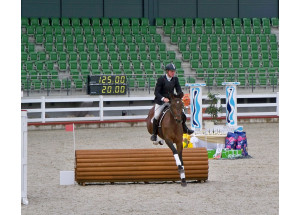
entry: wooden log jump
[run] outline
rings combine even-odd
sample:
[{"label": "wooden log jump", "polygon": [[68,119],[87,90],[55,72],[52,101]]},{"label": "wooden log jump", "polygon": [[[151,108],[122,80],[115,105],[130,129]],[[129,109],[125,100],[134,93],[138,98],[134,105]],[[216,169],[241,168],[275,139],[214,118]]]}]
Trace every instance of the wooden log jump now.
[{"label": "wooden log jump", "polygon": [[[87,182],[143,182],[166,181],[180,181],[180,176],[171,150],[167,148],[163,148],[159,149],[115,149],[93,150],[76,150],[75,157],[76,155],[75,179],[77,183],[83,185]],[[183,150],[183,159],[186,177],[186,180],[206,181],[208,178],[208,157],[206,148],[187,148]]]}]

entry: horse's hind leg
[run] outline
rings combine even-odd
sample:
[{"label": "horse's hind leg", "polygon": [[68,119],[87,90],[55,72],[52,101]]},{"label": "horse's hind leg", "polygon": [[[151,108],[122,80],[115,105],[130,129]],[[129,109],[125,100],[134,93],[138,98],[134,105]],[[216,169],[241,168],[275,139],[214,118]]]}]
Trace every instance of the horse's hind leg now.
[{"label": "horse's hind leg", "polygon": [[178,152],[171,141],[170,140],[166,140],[166,143],[171,150],[172,150],[174,158],[176,162],[177,168],[178,166],[178,171],[180,175],[181,180],[181,184],[182,186],[186,186],[187,184],[186,185],[185,173],[183,164],[182,159],[182,149],[179,156]]}]

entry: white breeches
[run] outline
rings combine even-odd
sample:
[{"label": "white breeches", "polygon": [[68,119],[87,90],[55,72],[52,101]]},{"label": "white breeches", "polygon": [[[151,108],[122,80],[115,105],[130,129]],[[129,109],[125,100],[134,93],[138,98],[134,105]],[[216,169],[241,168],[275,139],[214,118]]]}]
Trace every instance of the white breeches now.
[{"label": "white breeches", "polygon": [[161,105],[155,104],[155,108],[154,117],[157,121],[161,113],[165,106],[169,106],[169,103],[165,103]]}]

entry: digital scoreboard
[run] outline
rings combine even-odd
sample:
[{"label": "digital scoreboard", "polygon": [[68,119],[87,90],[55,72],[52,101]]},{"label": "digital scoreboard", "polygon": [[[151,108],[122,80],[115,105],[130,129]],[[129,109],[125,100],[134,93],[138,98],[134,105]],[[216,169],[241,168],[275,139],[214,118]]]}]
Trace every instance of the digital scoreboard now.
[{"label": "digital scoreboard", "polygon": [[88,77],[88,81],[87,94],[92,95],[125,95],[127,91],[127,85],[126,76],[124,75],[89,75]]}]

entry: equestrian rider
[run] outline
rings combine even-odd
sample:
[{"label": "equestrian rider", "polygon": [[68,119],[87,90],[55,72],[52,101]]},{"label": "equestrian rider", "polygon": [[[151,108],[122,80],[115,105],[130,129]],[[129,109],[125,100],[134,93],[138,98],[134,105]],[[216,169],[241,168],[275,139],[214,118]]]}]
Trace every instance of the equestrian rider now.
[{"label": "equestrian rider", "polygon": [[[182,92],[181,86],[180,86],[178,78],[174,76],[176,71],[176,66],[172,63],[167,65],[166,64],[165,70],[166,68],[166,74],[158,78],[155,88],[155,93],[154,91],[155,97],[154,101],[155,103],[155,109],[153,123],[153,133],[151,137],[151,141],[157,141],[158,127],[158,120],[161,113],[165,106],[169,105],[169,93],[174,92],[174,89],[176,89],[176,93],[178,94]],[[189,129],[185,123],[186,119],[184,112],[182,112],[183,116],[183,120],[184,119],[182,123],[183,127],[183,132],[186,133],[191,134],[195,131]]]}]

